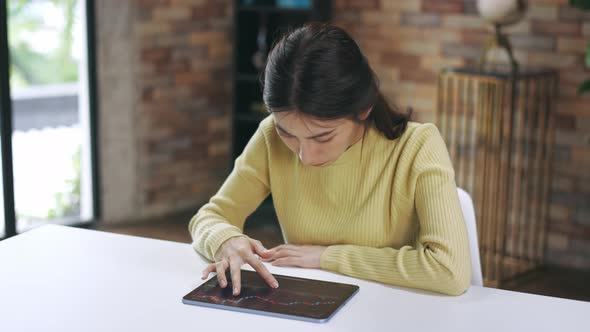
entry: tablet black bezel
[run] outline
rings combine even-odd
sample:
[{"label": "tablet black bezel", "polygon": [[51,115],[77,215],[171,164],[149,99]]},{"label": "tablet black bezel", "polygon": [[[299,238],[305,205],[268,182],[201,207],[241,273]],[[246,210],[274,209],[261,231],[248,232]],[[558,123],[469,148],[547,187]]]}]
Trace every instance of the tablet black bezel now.
[{"label": "tablet black bezel", "polygon": [[[350,300],[359,291],[359,286],[350,284],[326,281],[322,280],[274,274],[273,275],[281,285],[286,284],[286,280],[301,282],[311,282],[315,284],[314,287],[318,287],[318,282],[324,290],[329,288],[332,292],[337,291],[338,303],[330,310],[325,312],[321,315],[311,313],[303,314],[299,312],[296,313],[288,310],[266,310],[244,306],[221,304],[211,301],[196,300],[192,298],[192,294],[199,292],[205,287],[211,287],[209,286],[219,287],[217,276],[213,276],[183,297],[183,303],[197,305],[202,304],[206,307],[218,308],[241,312],[256,313],[264,315],[288,318],[301,319],[309,321],[324,322],[328,320]],[[247,270],[241,270],[243,282],[252,278],[257,279],[257,283],[264,282],[260,276],[255,272]],[[227,292],[231,292],[231,278],[228,271],[226,275],[228,281]],[[327,292],[323,294],[330,294],[331,292]],[[236,297],[238,298],[243,295],[241,294]],[[337,296],[332,294],[331,296]]]}]

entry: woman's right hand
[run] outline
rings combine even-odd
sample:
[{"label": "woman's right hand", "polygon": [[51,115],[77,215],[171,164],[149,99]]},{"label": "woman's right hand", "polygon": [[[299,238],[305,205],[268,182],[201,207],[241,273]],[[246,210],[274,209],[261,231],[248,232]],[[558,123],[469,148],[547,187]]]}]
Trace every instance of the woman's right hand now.
[{"label": "woman's right hand", "polygon": [[263,247],[262,242],[250,238],[245,236],[234,237],[227,240],[220,247],[215,255],[215,263],[209,264],[203,272],[202,279],[206,279],[210,273],[216,272],[218,281],[221,287],[225,288],[228,284],[225,271],[229,268],[233,285],[233,296],[239,295],[241,288],[241,266],[246,263],[252,266],[257,272],[266,282],[271,288],[278,288],[278,282],[274,277],[267,269],[263,263],[255,254],[265,259],[272,253]]}]

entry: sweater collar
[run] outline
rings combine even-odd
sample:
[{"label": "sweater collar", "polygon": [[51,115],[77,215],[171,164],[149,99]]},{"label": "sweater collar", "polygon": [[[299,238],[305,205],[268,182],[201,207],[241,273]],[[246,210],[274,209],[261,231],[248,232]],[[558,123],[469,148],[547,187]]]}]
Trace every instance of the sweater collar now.
[{"label": "sweater collar", "polygon": [[375,134],[376,129],[373,124],[366,126],[363,136],[355,143],[342,153],[338,159],[330,165],[325,168],[329,168],[332,166],[351,165],[355,165],[359,163],[367,152],[376,133]]}]

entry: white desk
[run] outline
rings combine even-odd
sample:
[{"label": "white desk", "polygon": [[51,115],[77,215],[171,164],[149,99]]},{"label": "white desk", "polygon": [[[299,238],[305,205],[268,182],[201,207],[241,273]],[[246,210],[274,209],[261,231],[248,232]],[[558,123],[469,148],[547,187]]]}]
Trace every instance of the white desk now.
[{"label": "white desk", "polygon": [[268,331],[446,331],[578,331],[590,329],[590,303],[477,287],[473,287],[461,297],[451,297],[404,289],[356,279],[319,270],[274,267],[267,264],[272,273],[352,283],[360,286],[360,292],[325,325],[186,305],[181,303],[182,297],[203,282],[200,277],[206,262],[187,244],[142,238],[60,226],[44,226],[0,242],[0,331]]}]

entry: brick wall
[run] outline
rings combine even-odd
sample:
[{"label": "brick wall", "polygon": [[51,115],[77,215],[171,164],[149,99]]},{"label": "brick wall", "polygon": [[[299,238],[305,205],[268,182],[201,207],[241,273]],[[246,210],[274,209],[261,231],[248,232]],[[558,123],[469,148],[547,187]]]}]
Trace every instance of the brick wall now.
[{"label": "brick wall", "polygon": [[121,222],[174,213],[183,210],[195,210],[218,189],[230,170],[231,115],[232,1],[178,0],[140,0],[128,1],[107,0],[96,2],[97,16],[101,134],[101,161],[103,204],[103,219],[107,222]]},{"label": "brick wall", "polygon": [[[551,67],[559,70],[560,79],[559,83],[560,97],[557,105],[554,170],[551,192],[550,220],[547,250],[547,257],[550,264],[590,269],[590,96],[576,96],[578,85],[590,77],[590,71],[584,67],[584,52],[586,43],[590,40],[590,14],[569,7],[566,0],[529,0],[530,7],[525,20],[507,29],[519,63],[526,65]],[[334,22],[348,30],[359,43],[380,78],[384,93],[403,106],[412,105],[416,111],[416,120],[423,122],[433,122],[436,103],[436,75],[441,67],[472,65],[476,62],[489,32],[487,25],[477,14],[474,0],[334,0]]]},{"label": "brick wall", "polygon": [[231,1],[147,0],[137,0],[136,37],[137,48],[138,102],[135,113],[138,125],[139,161],[138,174],[141,205],[144,209],[156,212],[185,207],[197,207],[216,191],[229,172],[230,158],[231,69],[232,49],[231,33],[232,25],[232,12]]}]

